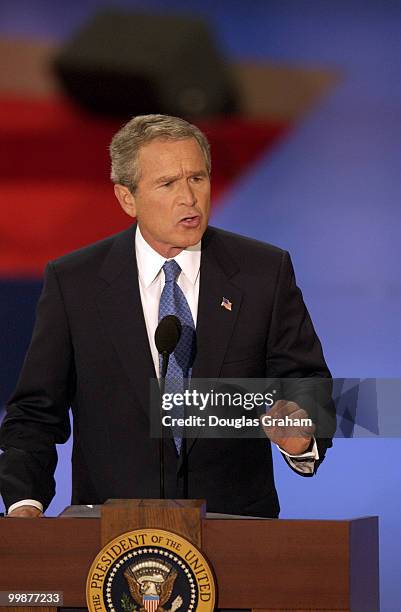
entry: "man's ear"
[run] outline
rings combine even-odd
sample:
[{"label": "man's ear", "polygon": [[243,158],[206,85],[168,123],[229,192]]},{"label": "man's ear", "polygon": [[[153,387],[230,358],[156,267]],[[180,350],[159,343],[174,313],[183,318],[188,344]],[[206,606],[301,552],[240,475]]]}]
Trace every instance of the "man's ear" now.
[{"label": "man's ear", "polygon": [[116,197],[125,213],[132,217],[136,217],[136,205],[135,198],[127,187],[119,184],[114,184],[114,192]]}]

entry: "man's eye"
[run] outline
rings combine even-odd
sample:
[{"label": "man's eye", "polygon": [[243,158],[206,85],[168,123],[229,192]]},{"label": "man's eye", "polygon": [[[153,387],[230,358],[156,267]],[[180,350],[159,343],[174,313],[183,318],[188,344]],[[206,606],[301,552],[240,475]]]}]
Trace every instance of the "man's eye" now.
[{"label": "man's eye", "polygon": [[193,178],[192,176],[192,181],[196,183],[198,183],[202,181],[203,179],[203,177],[199,176],[194,176]]},{"label": "man's eye", "polygon": [[173,183],[173,181],[169,181],[164,183],[160,186],[165,187],[170,187]]}]

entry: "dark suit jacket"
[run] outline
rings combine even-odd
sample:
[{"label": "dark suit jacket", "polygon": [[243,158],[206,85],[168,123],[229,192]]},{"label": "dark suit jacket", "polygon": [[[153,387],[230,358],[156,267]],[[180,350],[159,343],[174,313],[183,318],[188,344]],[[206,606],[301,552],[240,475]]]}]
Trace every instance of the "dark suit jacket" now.
[{"label": "dark suit jacket", "polygon": [[[36,325],[15,393],[11,399],[1,430],[0,443],[5,452],[0,456],[0,477],[2,494],[7,507],[16,501],[28,498],[40,500],[46,509],[54,494],[55,444],[65,442],[70,435],[69,406],[73,412],[73,504],[101,503],[110,498],[158,498],[159,491],[158,440],[149,438],[149,379],[155,376],[140,299],[134,244],[134,227],[54,261],[47,266],[43,291],[38,305]],[[320,345],[295,280],[289,254],[276,247],[209,227],[203,238],[197,329],[197,351],[192,377],[292,377],[329,376]],[[279,508],[274,482],[269,440],[199,439],[189,443],[189,498],[206,498],[209,511],[277,517]],[[171,439],[165,443],[167,497],[182,497],[182,471]],[[232,313],[220,307],[223,295],[233,303]],[[321,460],[330,440],[320,440],[319,445]]]}]

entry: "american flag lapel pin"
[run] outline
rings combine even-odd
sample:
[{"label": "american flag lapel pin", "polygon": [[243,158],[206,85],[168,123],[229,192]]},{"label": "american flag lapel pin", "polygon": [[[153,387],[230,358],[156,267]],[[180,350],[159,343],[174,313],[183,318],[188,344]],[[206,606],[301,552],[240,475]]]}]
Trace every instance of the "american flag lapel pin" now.
[{"label": "american flag lapel pin", "polygon": [[232,310],[232,302],[230,302],[227,298],[223,297],[222,299],[221,306],[222,307],[226,309],[226,310],[231,312]]}]

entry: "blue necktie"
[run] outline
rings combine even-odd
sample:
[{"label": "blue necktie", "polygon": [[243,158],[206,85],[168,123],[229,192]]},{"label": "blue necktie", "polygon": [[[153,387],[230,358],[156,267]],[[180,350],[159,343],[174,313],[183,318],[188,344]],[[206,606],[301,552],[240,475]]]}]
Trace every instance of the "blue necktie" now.
[{"label": "blue necktie", "polygon": [[[183,393],[185,381],[190,378],[196,349],[195,334],[195,326],[188,303],[181,289],[176,281],[181,269],[178,263],[174,259],[165,262],[163,269],[165,276],[165,284],[161,295],[159,309],[159,321],[167,315],[174,315],[178,317],[182,326],[182,331],[180,339],[174,351],[170,356],[168,368],[166,376],[165,393]],[[174,439],[178,454],[180,453],[182,440],[182,428],[173,428]],[[184,418],[184,406],[174,405],[170,415],[174,418]],[[162,365],[162,355],[159,356],[160,372]]]}]

